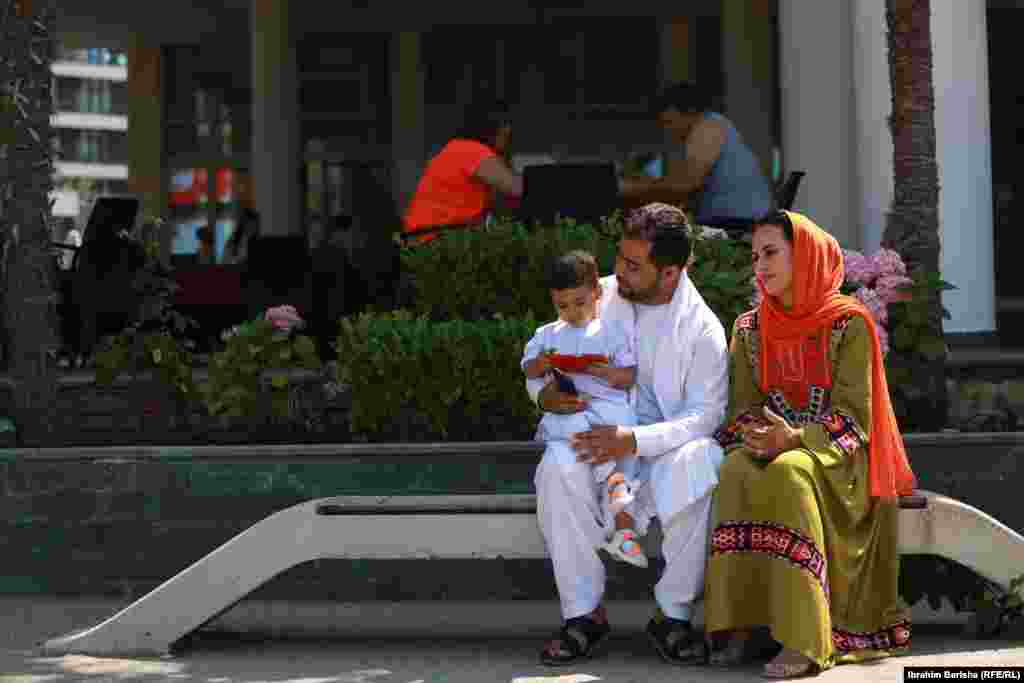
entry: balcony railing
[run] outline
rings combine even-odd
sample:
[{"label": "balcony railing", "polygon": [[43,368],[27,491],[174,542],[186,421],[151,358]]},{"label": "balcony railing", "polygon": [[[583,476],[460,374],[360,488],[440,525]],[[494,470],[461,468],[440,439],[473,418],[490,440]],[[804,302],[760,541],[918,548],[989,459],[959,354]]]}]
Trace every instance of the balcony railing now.
[{"label": "balcony railing", "polygon": [[65,128],[87,130],[99,130],[125,132],[128,127],[128,119],[127,115],[86,113],[71,111],[59,111],[51,116],[51,125],[55,128]]},{"label": "balcony railing", "polygon": [[52,73],[57,76],[84,79],[91,79],[124,82],[128,79],[127,66],[94,64],[66,61],[56,61],[51,66]]}]

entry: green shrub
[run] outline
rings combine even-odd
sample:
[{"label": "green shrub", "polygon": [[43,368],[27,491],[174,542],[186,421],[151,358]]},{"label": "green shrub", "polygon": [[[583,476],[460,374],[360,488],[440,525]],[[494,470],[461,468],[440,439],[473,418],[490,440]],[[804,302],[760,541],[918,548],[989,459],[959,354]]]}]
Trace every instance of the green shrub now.
[{"label": "green shrub", "polygon": [[521,317],[532,314],[543,319],[552,308],[549,294],[544,285],[546,268],[551,257],[574,249],[586,249],[597,258],[601,274],[610,272],[613,264],[616,244],[588,226],[564,223],[555,228],[540,228],[530,231],[521,224],[503,222],[480,230],[451,232],[428,244],[403,249],[401,254],[402,268],[411,277],[413,290],[408,309],[418,316],[425,315],[433,321],[456,320],[487,320],[497,314],[507,317]]},{"label": "green shrub", "polygon": [[731,335],[734,321],[740,314],[753,308],[751,301],[754,291],[752,280],[753,274],[750,244],[734,240],[697,238],[693,240],[694,263],[689,269],[690,276],[697,289],[712,310],[721,320],[727,335]]},{"label": "green shrub", "polygon": [[[270,316],[280,308],[268,309],[266,317],[246,322],[222,334],[226,347],[211,357],[209,369],[209,381],[201,389],[209,413],[213,415],[223,414],[236,417],[252,414],[259,410],[259,402],[266,389],[264,372],[274,369],[318,369],[321,363],[314,342],[310,337],[297,332],[301,327],[301,321],[293,328],[281,328],[275,325]],[[289,412],[289,381],[287,376],[280,374],[271,377],[269,383],[271,410],[276,417],[286,417]]]},{"label": "green shrub", "polygon": [[342,319],[339,327],[337,381],[351,386],[353,399],[351,427],[355,441],[417,441],[434,440],[467,441],[521,440],[531,438],[539,414],[527,395],[520,365],[523,349],[538,325],[532,317],[471,322],[465,321],[430,322],[426,316],[400,311]]},{"label": "green shrub", "polygon": [[[544,320],[554,315],[549,293],[544,284],[546,268],[551,258],[574,249],[584,249],[595,255],[601,275],[613,273],[617,245],[622,229],[621,216],[615,217],[597,226],[565,220],[553,226],[529,230],[520,223],[500,222],[480,230],[451,232],[426,245],[402,249],[402,269],[411,276],[413,292],[408,308],[417,316],[425,315],[431,320],[487,320],[498,314],[506,318],[532,316]],[[744,242],[694,237],[695,262],[690,274],[698,289],[729,331],[735,317],[749,308],[752,293],[750,247]]]},{"label": "green shrub", "polygon": [[192,354],[184,342],[166,330],[147,333],[141,333],[131,329],[106,341],[96,355],[96,384],[103,386],[111,386],[120,374],[138,374],[151,370],[165,384],[176,389],[180,398],[187,400],[196,399],[198,395],[192,373]]}]

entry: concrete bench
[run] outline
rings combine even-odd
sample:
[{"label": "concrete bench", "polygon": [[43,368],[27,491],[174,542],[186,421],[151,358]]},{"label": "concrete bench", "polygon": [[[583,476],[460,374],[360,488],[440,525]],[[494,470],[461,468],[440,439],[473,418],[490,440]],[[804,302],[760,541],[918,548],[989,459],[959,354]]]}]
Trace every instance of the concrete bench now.
[{"label": "concrete bench", "polygon": [[[380,497],[348,496],[317,499],[284,509],[255,524],[108,619],[94,627],[49,640],[42,646],[46,654],[80,653],[97,655],[158,654],[168,652],[174,643],[229,609],[253,590],[289,568],[316,559],[482,559],[489,558],[530,559],[548,556],[536,519],[534,495],[471,495],[467,496],[402,496]],[[1024,538],[985,513],[944,495],[922,491],[901,501],[899,528],[901,553],[937,555],[957,561],[1004,590],[1024,566]],[[656,523],[645,541],[649,556],[655,556],[661,542]]]}]

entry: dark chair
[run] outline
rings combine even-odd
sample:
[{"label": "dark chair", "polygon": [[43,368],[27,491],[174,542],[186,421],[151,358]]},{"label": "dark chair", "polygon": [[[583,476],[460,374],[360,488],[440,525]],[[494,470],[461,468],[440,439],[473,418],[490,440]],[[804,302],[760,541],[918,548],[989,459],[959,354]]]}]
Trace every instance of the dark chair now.
[{"label": "dark chair", "polygon": [[94,204],[84,233],[82,246],[77,248],[55,243],[60,248],[73,250],[75,254],[71,269],[60,276],[61,302],[59,306],[64,346],[78,354],[89,355],[102,336],[119,332],[137,320],[142,297],[132,286],[136,273],[146,264],[145,250],[138,244],[121,236],[120,232],[132,230],[139,208],[140,200],[130,197],[99,197]]},{"label": "dark chair", "polygon": [[[776,187],[773,199],[774,209],[783,210],[791,210],[801,182],[806,173],[802,171],[791,171],[785,180]],[[755,223],[755,219],[733,219],[728,221],[719,222],[706,226],[726,230],[730,238],[734,240],[748,238]]]},{"label": "dark chair", "polygon": [[778,186],[775,193],[775,198],[776,208],[784,210],[791,210],[801,182],[806,173],[802,171],[791,171],[785,181]]},{"label": "dark chair", "polygon": [[72,330],[73,324],[64,328],[70,332],[69,345],[77,352],[87,356],[91,354],[98,340],[106,335],[120,332],[138,319],[143,296],[132,287],[135,275],[146,264],[145,250],[138,244],[115,235],[102,237],[83,245],[76,255],[74,270],[69,280],[67,313],[70,322],[77,316],[80,327],[77,337]]}]

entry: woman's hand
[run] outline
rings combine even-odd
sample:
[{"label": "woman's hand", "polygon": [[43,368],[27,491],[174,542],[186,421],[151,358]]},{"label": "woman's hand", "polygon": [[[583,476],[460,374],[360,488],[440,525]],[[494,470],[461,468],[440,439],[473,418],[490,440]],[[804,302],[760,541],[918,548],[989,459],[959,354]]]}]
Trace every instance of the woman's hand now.
[{"label": "woman's hand", "polygon": [[791,427],[785,419],[775,413],[765,406],[763,410],[764,415],[769,424],[767,426],[755,424],[742,427],[744,444],[751,450],[756,457],[765,460],[771,460],[785,451],[800,447],[802,443],[802,429]]}]

